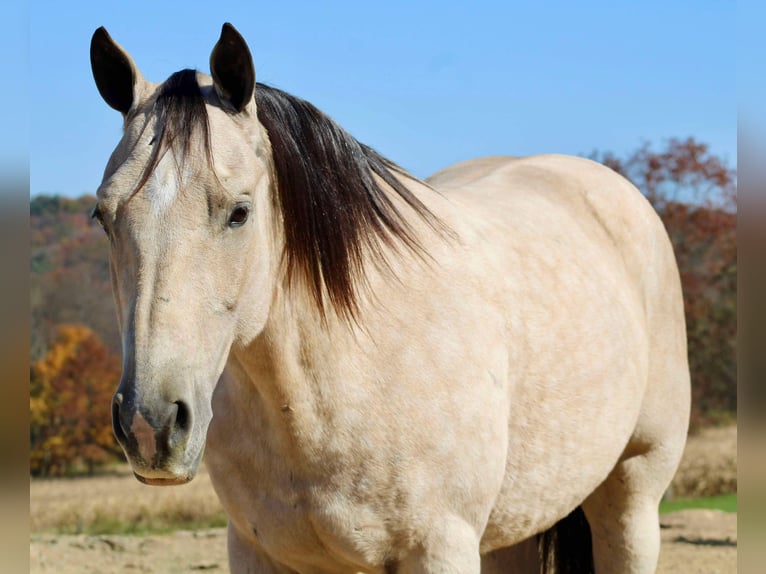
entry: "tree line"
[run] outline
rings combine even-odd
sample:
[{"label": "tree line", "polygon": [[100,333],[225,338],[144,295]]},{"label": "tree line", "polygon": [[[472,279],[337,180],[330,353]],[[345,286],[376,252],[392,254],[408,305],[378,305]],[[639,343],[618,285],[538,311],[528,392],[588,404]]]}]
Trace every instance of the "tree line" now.
[{"label": "tree line", "polygon": [[[35,475],[60,475],[78,471],[93,472],[101,465],[120,458],[120,450],[111,433],[110,401],[120,376],[120,338],[111,296],[107,239],[89,216],[96,198],[88,195],[75,199],[45,195],[32,198],[30,205],[31,243],[30,273],[31,340],[30,405],[30,471]],[[667,140],[659,150],[647,144],[622,157],[608,152],[593,152],[590,157],[624,175],[642,190],[663,220],[674,247],[683,285],[693,397],[692,430],[733,419],[736,415],[736,320],[737,252],[736,237],[737,171],[709,150],[707,145],[690,138]]]}]

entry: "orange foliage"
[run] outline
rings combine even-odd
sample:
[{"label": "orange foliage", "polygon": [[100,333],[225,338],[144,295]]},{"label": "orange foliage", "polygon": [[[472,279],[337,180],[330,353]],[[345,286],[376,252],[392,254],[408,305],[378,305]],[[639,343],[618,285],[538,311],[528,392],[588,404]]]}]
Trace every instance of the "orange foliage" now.
[{"label": "orange foliage", "polygon": [[111,398],[120,375],[119,359],[109,352],[96,334],[84,325],[61,325],[48,351],[43,358],[32,365],[30,393],[30,470],[34,475],[60,475],[70,471],[76,465],[84,465],[90,473],[96,465],[115,458],[120,452],[111,430]]}]

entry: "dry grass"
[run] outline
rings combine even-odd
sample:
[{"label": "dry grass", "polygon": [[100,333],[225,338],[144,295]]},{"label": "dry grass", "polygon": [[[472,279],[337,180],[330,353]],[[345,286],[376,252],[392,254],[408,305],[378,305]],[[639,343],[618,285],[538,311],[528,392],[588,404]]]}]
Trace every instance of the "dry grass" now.
[{"label": "dry grass", "polygon": [[[136,480],[125,464],[106,476],[66,479],[32,480],[30,484],[30,527],[32,532],[107,534],[133,534],[165,532],[177,529],[193,529],[225,526],[226,518],[213,489],[204,465],[195,479],[187,485],[172,487],[154,487],[143,485]],[[689,439],[685,454],[672,486],[672,498],[692,498],[737,492],[737,426],[721,428],[710,428]]]},{"label": "dry grass", "polygon": [[703,429],[699,434],[689,438],[680,466],[671,486],[672,497],[691,498],[713,496],[737,492],[737,426],[728,426]]},{"label": "dry grass", "polygon": [[109,475],[68,479],[54,479],[34,480],[30,481],[30,528],[33,533],[45,532],[98,534],[103,533],[124,533],[133,534],[168,531],[180,528],[197,528],[221,526],[226,525],[226,518],[211,484],[207,471],[203,466],[195,479],[186,485],[171,487],[153,487],[138,483],[127,465],[117,466]]}]

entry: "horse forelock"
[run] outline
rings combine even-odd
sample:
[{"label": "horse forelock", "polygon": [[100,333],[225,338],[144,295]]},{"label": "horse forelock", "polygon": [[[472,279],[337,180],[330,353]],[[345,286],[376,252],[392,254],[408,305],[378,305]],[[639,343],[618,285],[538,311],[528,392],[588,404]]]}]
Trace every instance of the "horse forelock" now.
[{"label": "horse forelock", "polygon": [[[182,172],[198,131],[201,132],[201,140],[205,157],[212,172],[213,159],[210,141],[210,128],[208,114],[203,94],[197,79],[197,71],[190,69],[185,69],[171,75],[161,86],[152,104],[151,115],[156,118],[156,132],[152,140],[152,152],[133,193],[134,195],[145,186],[167,154],[172,156],[177,172],[178,180],[182,180]],[[158,201],[167,202],[168,197],[161,197]]]}]

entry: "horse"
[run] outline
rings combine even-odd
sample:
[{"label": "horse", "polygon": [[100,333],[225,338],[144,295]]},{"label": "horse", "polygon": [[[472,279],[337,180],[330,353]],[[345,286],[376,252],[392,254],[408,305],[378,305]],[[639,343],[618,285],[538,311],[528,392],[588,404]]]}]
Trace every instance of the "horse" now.
[{"label": "horse", "polygon": [[92,36],[90,55],[95,84],[106,103],[123,115],[123,134],[106,166],[93,214],[109,237],[111,277],[123,347],[122,375],[112,403],[113,430],[138,480],[149,485],[176,485],[192,480],[203,456],[228,519],[227,547],[231,572],[286,573],[480,573],[553,565],[536,553],[536,541],[562,524],[574,524],[589,542],[568,544],[574,555],[560,556],[562,570],[580,553],[598,574],[654,572],[660,548],[658,504],[678,465],[688,432],[690,393],[682,296],[673,250],[660,219],[641,193],[622,176],[590,160],[560,155],[484,158],[458,163],[422,181],[357,140],[309,102],[256,81],[252,55],[243,37],[227,22],[210,56],[210,75],[185,68],[158,85],[144,79],[130,55],[101,27]]}]

